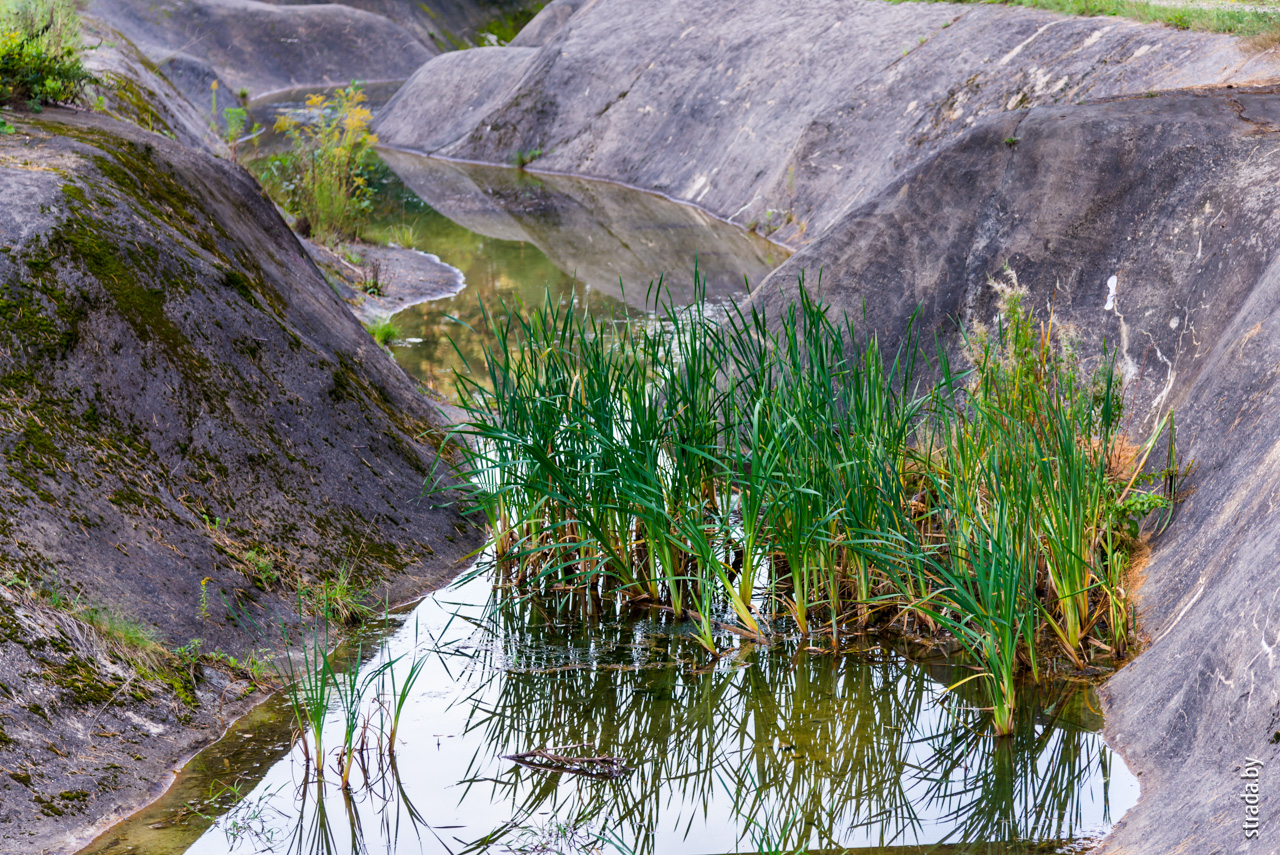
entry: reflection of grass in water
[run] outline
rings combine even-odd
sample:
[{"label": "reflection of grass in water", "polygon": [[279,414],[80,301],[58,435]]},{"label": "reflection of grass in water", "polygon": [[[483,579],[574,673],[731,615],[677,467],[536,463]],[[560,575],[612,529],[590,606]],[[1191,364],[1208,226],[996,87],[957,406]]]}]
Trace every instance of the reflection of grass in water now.
[{"label": "reflection of grass in water", "polygon": [[[1107,762],[1102,739],[1074,723],[1086,693],[1063,683],[1042,686],[1039,705],[1020,705],[1012,739],[994,741],[984,736],[991,714],[973,709],[981,694],[966,686],[947,712],[930,715],[943,685],[964,672],[941,661],[925,668],[892,655],[830,657],[805,655],[790,644],[744,649],[734,661],[701,674],[693,669],[699,646],[689,635],[645,629],[631,620],[606,620],[587,635],[572,604],[557,606],[534,601],[491,615],[492,642],[474,665],[492,675],[462,703],[472,708],[468,729],[484,732],[468,786],[488,789],[487,797],[512,804],[512,818],[466,850],[478,852],[544,821],[546,812],[566,824],[608,829],[637,852],[655,852],[655,832],[674,822],[662,809],[678,802],[680,823],[705,813],[729,791],[741,822],[739,844],[759,834],[783,848],[797,845],[835,847],[856,830],[885,845],[909,844],[928,831],[924,817],[940,817],[955,828],[949,842],[1001,842],[1070,839],[1084,821],[1079,781]],[[628,778],[608,783],[539,775],[514,767],[493,778],[479,771],[491,755],[568,742],[593,742],[599,754],[618,756],[642,768]]]},{"label": "reflection of grass in water", "polygon": [[337,855],[341,853],[370,852],[366,839],[365,818],[370,807],[376,811],[382,840],[387,841],[394,851],[397,841],[408,841],[410,833],[421,841],[423,831],[435,834],[403,788],[398,767],[393,760],[379,777],[370,781],[364,789],[356,792],[343,787],[335,791],[341,799],[341,811],[336,817],[332,811],[330,793],[324,779],[306,780],[298,788],[294,803],[295,812],[285,851],[299,855]]}]

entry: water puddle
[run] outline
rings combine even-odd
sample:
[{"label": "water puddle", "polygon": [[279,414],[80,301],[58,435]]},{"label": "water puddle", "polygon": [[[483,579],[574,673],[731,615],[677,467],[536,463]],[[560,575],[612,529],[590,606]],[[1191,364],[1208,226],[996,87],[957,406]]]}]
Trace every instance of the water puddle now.
[{"label": "water puddle", "polygon": [[[986,736],[985,716],[943,689],[969,673],[941,659],[916,661],[868,641],[861,652],[837,657],[807,653],[797,639],[765,647],[722,642],[734,651],[712,663],[687,633],[662,613],[609,610],[590,631],[569,605],[489,610],[490,586],[480,579],[422,601],[364,667],[395,657],[403,670],[415,655],[427,661],[407,707],[395,768],[373,772],[346,796],[332,783],[321,791],[304,781],[301,748],[290,749],[286,710],[274,701],[237,724],[223,740],[188,764],[165,798],[90,846],[89,853],[365,852],[378,853],[549,852],[724,853],[758,850],[762,843],[816,851],[1010,853],[1072,851],[1104,834],[1138,796],[1137,782],[1102,740],[1096,699],[1087,687],[1048,686],[1021,713],[1016,735],[999,741]],[[554,757],[573,755],[614,757],[631,771],[616,775],[544,771],[522,754],[542,749]],[[327,723],[330,745],[341,727],[336,712]]]},{"label": "water puddle", "polygon": [[[316,784],[292,735],[292,717],[283,698],[275,698],[235,724],[224,738],[189,762],[160,801],[101,836],[84,853],[372,853],[734,853],[739,852],[1014,853],[1083,851],[1137,800],[1139,784],[1103,741],[1096,697],[1086,685],[1044,685],[1026,692],[1015,735],[994,740],[972,682],[951,693],[945,688],[974,673],[941,657],[897,651],[868,639],[840,657],[812,653],[798,637],[761,647],[730,635],[719,640],[728,653],[713,661],[670,614],[605,606],[596,620],[583,621],[579,604],[532,604],[495,610],[489,585],[480,578],[429,598],[366,635],[363,657],[347,649],[347,665],[370,670],[388,662],[401,678],[415,660],[425,663],[404,710],[394,764],[382,759],[356,771],[352,791]],[[387,151],[386,160],[403,182],[374,228],[398,244],[429,251],[462,271],[468,286],[455,298],[407,308],[394,317],[402,339],[392,350],[405,369],[432,384],[463,363],[446,336],[474,361],[481,348],[479,302],[576,298],[591,310],[640,314],[649,281],[661,273],[676,295],[688,299],[696,256],[712,300],[740,295],[786,257],[784,250],[688,207],[614,185],[452,164]],[[326,743],[341,742],[337,708],[326,721]]]}]

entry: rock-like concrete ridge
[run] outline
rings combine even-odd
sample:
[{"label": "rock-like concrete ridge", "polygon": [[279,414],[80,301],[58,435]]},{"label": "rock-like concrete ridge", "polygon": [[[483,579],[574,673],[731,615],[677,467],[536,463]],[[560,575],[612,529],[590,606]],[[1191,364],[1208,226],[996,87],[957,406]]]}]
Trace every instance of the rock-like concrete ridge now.
[{"label": "rock-like concrete ridge", "polygon": [[219,82],[218,110],[236,105],[237,92],[243,88],[254,98],[282,89],[346,85],[353,81],[403,80],[439,50],[423,44],[407,30],[383,16],[342,4],[278,5],[257,0],[96,0],[88,6],[89,14],[122,32],[172,81],[201,113],[213,121],[213,82]]},{"label": "rock-like concrete ridge", "polygon": [[719,216],[771,232],[785,243],[800,244],[825,230],[850,205],[863,201],[986,116],[1018,109],[1196,85],[1242,83],[1277,70],[1273,58],[1247,56],[1232,38],[1141,25],[1115,18],[1073,18],[999,5],[889,4],[864,0],[804,0],[785,4],[745,0],[728,9],[718,0],[597,1],[550,4],[508,48],[441,55],[419,70],[382,113],[375,126],[385,144],[425,153],[503,164],[517,152],[542,151],[532,170],[563,171],[620,181],[701,205]]},{"label": "rock-like concrete ridge", "polygon": [[[279,626],[297,624],[295,584],[317,586],[349,563],[360,581],[396,601],[420,594],[447,578],[477,539],[453,507],[422,499],[423,485],[434,478],[440,416],[337,298],[253,180],[238,166],[108,118],[51,110],[0,140],[0,467],[0,566],[11,588],[49,589],[136,620],[170,649],[202,638],[204,653],[218,649],[235,656],[280,643]],[[240,689],[197,667],[171,690],[109,658],[64,616],[6,592],[0,599],[0,678],[8,690],[0,701],[0,765],[14,773],[1,780],[0,851],[67,851],[94,825],[138,806],[180,755],[216,735],[220,716],[233,713]],[[258,571],[248,552],[269,558],[280,581]]]}]

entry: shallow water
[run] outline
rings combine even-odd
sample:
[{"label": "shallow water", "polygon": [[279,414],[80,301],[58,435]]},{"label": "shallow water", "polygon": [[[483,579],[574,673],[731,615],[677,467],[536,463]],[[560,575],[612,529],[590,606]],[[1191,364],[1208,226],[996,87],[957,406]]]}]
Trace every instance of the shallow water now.
[{"label": "shallow water", "polygon": [[[608,609],[592,629],[569,604],[494,611],[483,580],[441,593],[366,633],[363,651],[364,669],[398,657],[397,674],[416,656],[427,660],[404,714],[394,769],[374,760],[351,794],[309,783],[301,747],[290,745],[291,718],[280,698],[258,709],[185,767],[162,800],[97,840],[87,853],[364,852],[372,853],[565,852],[722,853],[768,851],[769,841],[813,851],[1010,853],[1076,851],[1102,835],[1137,800],[1138,782],[1103,742],[1096,698],[1086,686],[1056,685],[1027,690],[1014,737],[992,740],[984,713],[965,705],[977,698],[977,682],[945,692],[972,671],[917,651],[911,657],[868,641],[841,657],[808,652],[797,637],[758,647],[728,635],[719,640],[730,653],[713,661],[667,613]],[[478,296],[487,301],[577,298],[593,311],[641,315],[644,291],[619,288],[666,273],[676,299],[688,299],[695,253],[714,300],[736,295],[743,276],[754,285],[786,252],[693,210],[626,188],[430,162],[388,152],[388,162],[435,210],[404,191],[382,207],[380,227],[462,269],[469,286],[454,299],[410,308],[395,317],[405,340],[393,349],[405,369],[433,383],[462,361],[441,336],[453,332],[464,355],[479,355]],[[575,756],[615,756],[630,772],[601,778],[527,768],[509,757],[547,747]],[[325,736],[331,747],[339,739],[336,709]]]},{"label": "shallow water", "polygon": [[[210,853],[270,851],[399,853],[632,851],[652,853],[754,852],[764,836],[815,850],[908,851],[921,844],[972,844],[923,852],[1045,852],[1101,836],[1137,797],[1138,784],[1102,741],[1095,699],[1088,689],[1057,686],[1021,711],[1018,732],[1009,740],[986,737],[983,713],[967,709],[943,688],[968,673],[942,661],[917,662],[868,642],[860,652],[837,657],[806,653],[795,639],[766,646],[726,644],[733,652],[714,662],[664,613],[607,610],[598,628],[587,631],[575,608],[525,607],[505,612],[485,609],[489,587],[481,579],[423,601],[383,643],[374,659],[398,658],[402,675],[414,655],[429,659],[403,720],[396,770],[367,787],[361,776],[350,799],[331,783],[322,794],[304,783],[301,748],[290,751],[280,703],[261,709],[184,769],[178,783],[162,801],[98,842],[89,852]],[[513,754],[563,745],[566,753],[617,757],[634,770],[614,780],[529,769],[508,758]],[[219,800],[209,796],[234,783],[245,798],[211,823]],[[325,739],[333,745],[340,727],[335,713]]]},{"label": "shallow water", "polygon": [[501,302],[575,299],[595,314],[635,315],[652,306],[658,290],[650,285],[661,277],[663,293],[680,305],[693,299],[695,261],[709,300],[716,302],[742,296],[788,256],[788,250],[691,207],[618,185],[559,176],[539,176],[513,169],[462,164],[385,150],[381,155],[410,193],[389,193],[403,202],[384,206],[371,233],[401,245],[430,252],[462,271],[468,286],[455,297],[409,307],[392,318],[402,337],[392,350],[404,369],[442,393],[450,392],[449,371],[482,365],[483,323],[480,306],[496,309]]}]

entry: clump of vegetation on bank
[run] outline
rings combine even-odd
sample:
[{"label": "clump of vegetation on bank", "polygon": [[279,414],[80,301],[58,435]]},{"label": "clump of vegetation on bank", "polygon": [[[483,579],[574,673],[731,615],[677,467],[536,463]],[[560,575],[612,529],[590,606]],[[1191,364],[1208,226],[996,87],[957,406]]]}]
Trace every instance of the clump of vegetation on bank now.
[{"label": "clump of vegetation on bank", "polygon": [[1140,520],[1170,508],[1176,486],[1176,460],[1156,477],[1142,472],[1172,416],[1138,446],[1123,433],[1121,382],[1108,358],[1091,374],[1051,323],[1037,325],[1009,289],[997,329],[971,332],[964,351],[970,366],[959,370],[941,349],[926,373],[917,363],[918,339],[910,331],[896,353],[885,353],[876,337],[859,341],[853,321],[834,319],[802,289],[798,301],[777,324],[734,306],[720,323],[701,308],[663,307],[658,324],[647,327],[590,318],[553,300],[526,313],[510,307],[485,315],[493,337],[483,383],[460,374],[459,395],[469,409],[460,469],[475,485],[473,499],[492,527],[500,583],[522,591],[614,593],[660,605],[695,620],[703,645],[714,651],[717,628],[765,640],[775,618],[786,614],[804,634],[828,633],[832,651],[848,631],[948,632],[980,666],[1001,734],[1009,731],[1020,680],[1039,677],[1046,658],[1063,658],[1081,668],[1102,651],[1114,662],[1125,656],[1136,640],[1129,575],[1141,549]]},{"label": "clump of vegetation on bank", "polygon": [[[81,58],[80,19],[73,4],[67,0],[6,0],[0,7],[0,106],[21,106],[36,112],[46,105],[76,101],[94,78],[84,67]],[[0,119],[0,131],[11,132],[12,126]]]},{"label": "clump of vegetation on bank", "polygon": [[475,47],[493,47],[506,45],[517,36],[520,32],[547,4],[547,0],[539,0],[512,11],[495,10],[495,17],[475,31],[474,36],[459,35],[441,27],[438,35],[433,32],[432,37],[437,46],[443,50],[463,50]]},{"label": "clump of vegetation on bank", "polygon": [[365,95],[358,85],[354,84],[329,96],[313,95],[307,99],[307,107],[314,112],[312,121],[302,121],[286,116],[278,118],[275,130],[286,135],[291,143],[290,149],[259,162],[255,167],[258,179],[271,197],[297,219],[297,229],[302,234],[331,245],[343,240],[357,237],[360,224],[373,205],[369,174],[378,167],[373,147],[378,138],[368,130],[373,115],[365,104]]},{"label": "clump of vegetation on bank", "polygon": [[524,28],[548,4],[544,2],[534,2],[512,12],[499,11],[494,19],[477,30],[474,42],[478,46],[503,46],[513,40]]}]

